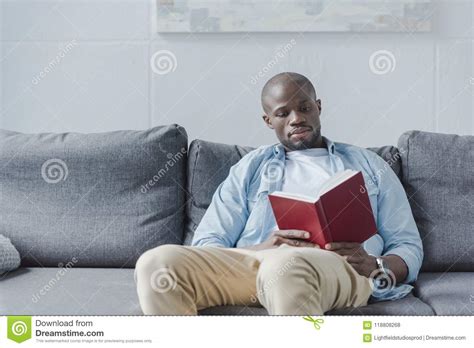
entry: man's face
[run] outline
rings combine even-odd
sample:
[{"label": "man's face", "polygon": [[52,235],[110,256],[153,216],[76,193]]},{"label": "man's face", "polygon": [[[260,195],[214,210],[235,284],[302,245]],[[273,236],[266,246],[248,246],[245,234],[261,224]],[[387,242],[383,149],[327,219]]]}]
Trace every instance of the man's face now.
[{"label": "man's face", "polygon": [[278,139],[285,147],[288,151],[299,150],[316,147],[321,141],[321,126],[320,122],[321,102],[318,98],[315,102],[315,96],[310,93],[308,88],[291,82],[274,85],[264,99],[264,107],[266,114],[262,117],[266,123],[270,128],[275,130]]}]

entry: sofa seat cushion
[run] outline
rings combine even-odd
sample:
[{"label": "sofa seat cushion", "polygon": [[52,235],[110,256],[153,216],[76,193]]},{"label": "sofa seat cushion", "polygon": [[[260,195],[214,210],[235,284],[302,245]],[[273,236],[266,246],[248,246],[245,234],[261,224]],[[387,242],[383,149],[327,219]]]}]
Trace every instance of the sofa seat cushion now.
[{"label": "sofa seat cushion", "polygon": [[247,316],[251,315],[256,316],[264,316],[268,315],[267,310],[263,307],[241,306],[216,306],[214,307],[207,308],[199,311],[199,315],[231,315],[235,316],[238,315]]},{"label": "sofa seat cushion", "polygon": [[[399,315],[435,315],[432,309],[425,303],[411,294],[402,299],[394,301],[387,301],[371,303],[367,306],[355,308],[351,307],[329,311],[324,315]],[[266,309],[262,307],[230,306],[217,306],[201,310],[198,314],[203,315],[269,315]]]},{"label": "sofa seat cushion", "polygon": [[432,308],[437,315],[474,315],[474,272],[450,272],[448,273],[434,272],[432,273],[421,273],[418,278],[415,285],[415,294]]},{"label": "sofa seat cushion", "polygon": [[375,302],[369,301],[369,305],[355,308],[351,307],[334,310],[326,313],[326,315],[385,315],[408,316],[435,315],[434,311],[425,303],[420,299],[411,294],[401,299],[393,301],[387,301]]},{"label": "sofa seat cushion", "polygon": [[141,315],[134,279],[134,269],[84,268],[34,268],[21,268],[0,278],[0,315]]},{"label": "sofa seat cushion", "polygon": [[401,135],[398,142],[398,147],[405,150],[401,154],[403,175],[402,182],[405,187],[416,223],[418,227],[423,243],[424,255],[422,270],[428,272],[474,271],[474,235],[473,231],[474,219],[474,136],[464,136],[416,131],[409,131]]},{"label": "sofa seat cushion", "polygon": [[121,131],[92,134],[69,133],[61,134],[24,134],[0,129],[0,161],[2,168],[0,172],[0,232],[10,239],[20,253],[23,266],[57,267],[59,263],[65,264],[75,258],[75,267],[134,267],[137,259],[146,250],[162,244],[182,244],[183,233],[185,193],[184,191],[187,144],[187,137],[183,128],[175,124],[142,131]]}]

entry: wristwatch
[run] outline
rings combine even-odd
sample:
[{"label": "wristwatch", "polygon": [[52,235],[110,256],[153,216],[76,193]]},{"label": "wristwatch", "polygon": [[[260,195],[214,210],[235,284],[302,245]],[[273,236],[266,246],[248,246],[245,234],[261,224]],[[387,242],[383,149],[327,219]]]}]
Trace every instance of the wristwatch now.
[{"label": "wristwatch", "polygon": [[388,274],[387,269],[383,260],[381,257],[374,257],[376,258],[376,262],[378,270],[380,270],[383,274],[387,275]]}]

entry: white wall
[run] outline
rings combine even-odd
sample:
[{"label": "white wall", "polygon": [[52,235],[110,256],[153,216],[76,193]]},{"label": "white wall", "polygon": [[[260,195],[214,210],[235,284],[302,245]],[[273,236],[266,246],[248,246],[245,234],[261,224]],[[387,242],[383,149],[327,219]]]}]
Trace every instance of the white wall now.
[{"label": "white wall", "polygon": [[[255,146],[277,141],[272,132],[263,125],[259,100],[260,90],[266,79],[281,71],[298,71],[311,78],[323,102],[323,133],[336,140],[364,146],[395,144],[402,131],[413,129],[462,134],[474,134],[474,85],[470,83],[474,76],[473,49],[473,4],[469,1],[446,1],[436,5],[433,33],[424,34],[291,33],[203,34],[179,34],[157,35],[152,33],[152,0],[66,0],[62,1],[0,0],[1,59],[0,68],[0,127],[27,132],[54,131],[94,132],[121,129],[142,129],[160,124],[179,123],[186,128],[191,139],[196,138]],[[394,72],[383,75],[374,74],[369,67],[369,57],[378,50],[389,50],[394,54],[396,64]],[[150,59],[157,50],[170,50],[177,58],[176,70],[165,75],[158,75],[151,70]],[[273,60],[280,47],[292,42],[292,49],[255,84],[252,78]]]}]

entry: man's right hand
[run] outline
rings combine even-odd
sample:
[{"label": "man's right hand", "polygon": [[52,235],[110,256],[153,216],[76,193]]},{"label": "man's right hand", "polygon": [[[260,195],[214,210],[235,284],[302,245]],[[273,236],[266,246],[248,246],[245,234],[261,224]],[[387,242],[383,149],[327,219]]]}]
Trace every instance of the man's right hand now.
[{"label": "man's right hand", "polygon": [[265,242],[252,246],[247,247],[246,249],[257,250],[262,250],[266,249],[275,248],[283,244],[298,247],[304,247],[319,248],[319,245],[309,242],[308,240],[310,236],[309,232],[301,230],[275,230]]}]

